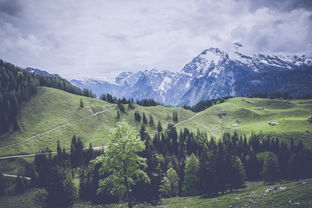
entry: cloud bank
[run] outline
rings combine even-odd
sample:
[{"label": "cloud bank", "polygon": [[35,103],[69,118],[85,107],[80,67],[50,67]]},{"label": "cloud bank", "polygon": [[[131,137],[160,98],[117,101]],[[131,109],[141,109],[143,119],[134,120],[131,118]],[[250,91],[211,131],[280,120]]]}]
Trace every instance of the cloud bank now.
[{"label": "cloud bank", "polygon": [[254,53],[303,54],[312,55],[312,1],[296,0],[222,0],[218,1],[200,0],[190,0],[186,1],[174,0],[117,0],[111,1],[95,0],[91,1],[83,0],[48,0],[44,1],[34,0],[0,0],[0,58],[24,67],[29,66],[43,69],[69,78],[86,77],[104,77],[123,71],[135,71],[144,69],[157,68],[175,71],[179,70],[198,53],[209,47],[218,47],[224,50],[230,50],[235,42],[243,43],[245,52]]}]

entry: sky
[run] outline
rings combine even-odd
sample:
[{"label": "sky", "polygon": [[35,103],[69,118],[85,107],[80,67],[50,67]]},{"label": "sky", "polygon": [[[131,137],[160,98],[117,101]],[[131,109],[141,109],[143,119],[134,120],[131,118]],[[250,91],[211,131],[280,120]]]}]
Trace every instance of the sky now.
[{"label": "sky", "polygon": [[252,54],[259,53],[312,55],[312,0],[184,0],[39,0],[0,0],[0,58],[19,66],[26,67],[40,68],[51,73],[57,73],[66,78],[80,78],[84,77],[104,79],[125,71],[135,71],[155,68],[165,70],[178,71],[202,51],[211,47],[217,47],[226,51],[231,50],[235,42],[241,43],[246,53]]}]

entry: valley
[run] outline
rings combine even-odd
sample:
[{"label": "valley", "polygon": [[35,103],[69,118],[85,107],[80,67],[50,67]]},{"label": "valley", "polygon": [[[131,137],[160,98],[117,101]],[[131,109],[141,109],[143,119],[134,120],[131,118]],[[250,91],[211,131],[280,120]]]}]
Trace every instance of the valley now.
[{"label": "valley", "polygon": [[[93,146],[101,146],[106,145],[108,139],[102,136],[107,135],[108,131],[119,121],[116,118],[117,107],[113,104],[93,98],[82,97],[51,88],[40,87],[38,94],[31,98],[31,100],[23,105],[19,115],[19,122],[21,126],[21,130],[1,137],[0,146],[1,151],[0,156],[35,153],[48,147],[54,151],[57,139],[61,141],[62,146],[69,148],[70,144],[70,140],[73,135],[81,136],[86,147],[91,142]],[[219,137],[226,132],[236,132],[248,135],[254,133],[275,135],[287,141],[292,138],[296,141],[301,141],[310,146],[312,145],[311,136],[312,136],[311,125],[307,120],[308,116],[312,114],[312,100],[287,100],[255,98],[232,98],[223,103],[215,105],[203,111],[196,113],[182,108],[161,106],[152,106],[146,107],[135,105],[135,109],[131,110],[127,109],[121,116],[120,120],[124,120],[139,130],[140,123],[135,121],[134,116],[134,111],[144,112],[147,116],[152,115],[156,123],[160,121],[165,128],[169,123],[174,123],[170,118],[174,110],[178,112],[179,121],[175,124],[178,130],[186,127],[194,132],[198,129],[206,133],[210,136]],[[152,137],[157,130],[149,127],[147,129]],[[270,121],[278,122],[280,125],[272,126],[267,123]],[[84,108],[79,107],[80,98],[84,104]]]}]

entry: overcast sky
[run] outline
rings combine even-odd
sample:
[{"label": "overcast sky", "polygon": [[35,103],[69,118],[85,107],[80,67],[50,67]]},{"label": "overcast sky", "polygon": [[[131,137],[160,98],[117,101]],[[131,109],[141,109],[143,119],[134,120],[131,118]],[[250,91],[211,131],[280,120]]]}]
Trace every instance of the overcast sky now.
[{"label": "overcast sky", "polygon": [[312,0],[305,0],[210,0],[98,0],[0,0],[0,58],[23,67],[29,66],[46,70],[52,73],[58,73],[66,78],[89,77],[105,77],[121,71],[134,71],[154,68],[177,71],[203,50],[210,47],[218,47],[224,50],[230,50],[234,42],[239,42],[243,44],[245,49],[251,53],[312,54]]}]

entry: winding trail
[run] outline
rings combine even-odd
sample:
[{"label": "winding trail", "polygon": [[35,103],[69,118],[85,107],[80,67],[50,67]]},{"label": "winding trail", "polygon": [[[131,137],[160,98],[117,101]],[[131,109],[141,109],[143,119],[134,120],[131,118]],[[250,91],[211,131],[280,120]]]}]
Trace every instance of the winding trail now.
[{"label": "winding trail", "polygon": [[[0,160],[11,159],[20,158],[31,157],[35,157],[37,155],[42,155],[57,154],[57,152],[56,151],[53,151],[49,152],[43,152],[28,154],[15,155],[5,156],[0,157]],[[108,146],[96,146],[91,148],[94,150],[99,150],[104,149]],[[69,149],[65,151],[67,152],[71,151],[69,150]]]},{"label": "winding trail", "polygon": [[85,120],[103,113],[111,109],[115,108],[115,104],[114,106],[108,107],[105,110],[99,111],[85,117],[72,121],[59,125],[51,129],[37,134],[24,140],[8,145],[1,147],[0,146],[0,150],[15,146],[25,143],[35,138],[46,134],[56,130],[59,129],[64,128],[72,124],[76,123],[80,121]]},{"label": "winding trail", "polygon": [[182,121],[174,125],[175,127],[181,124],[189,121],[193,119],[199,115],[199,113],[196,113],[196,114],[188,119]]},{"label": "winding trail", "polygon": [[[17,175],[5,174],[1,174],[6,177],[17,178],[18,176]],[[22,178],[26,180],[31,180],[31,178],[29,177],[24,176],[20,176],[18,177]]]},{"label": "winding trail", "polygon": [[[57,129],[62,128],[71,124],[79,121],[84,120],[91,117],[105,112],[112,108],[115,108],[115,106],[112,106],[105,110],[94,113],[86,117],[79,119],[75,121],[66,123],[62,125],[56,127],[50,130],[40,133],[29,138],[20,142],[9,145],[2,147],[0,147],[0,149],[2,149],[24,143],[34,138],[45,134]],[[0,160],[17,158],[32,157],[33,157],[37,154],[55,154],[58,152],[46,152],[44,153],[36,153],[30,154],[16,155],[4,156],[0,157]],[[196,114],[189,118],[178,123],[174,125],[175,127],[179,125],[189,121],[193,119],[198,116],[199,116],[199,113],[196,113]],[[104,149],[108,146],[96,146],[92,148],[95,150],[99,150]],[[65,150],[68,151],[70,150]]]}]

